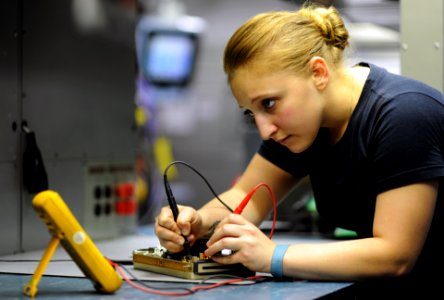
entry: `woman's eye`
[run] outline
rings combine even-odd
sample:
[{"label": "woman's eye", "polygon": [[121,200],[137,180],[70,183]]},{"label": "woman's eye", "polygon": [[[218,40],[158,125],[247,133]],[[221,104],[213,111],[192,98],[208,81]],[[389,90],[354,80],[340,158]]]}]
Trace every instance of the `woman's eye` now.
[{"label": "woman's eye", "polygon": [[245,110],[243,113],[245,121],[249,124],[255,124],[255,120],[254,115],[250,110]]},{"label": "woman's eye", "polygon": [[271,99],[266,99],[261,102],[263,103],[261,103],[264,109],[269,109],[273,108],[276,102],[275,100]]}]

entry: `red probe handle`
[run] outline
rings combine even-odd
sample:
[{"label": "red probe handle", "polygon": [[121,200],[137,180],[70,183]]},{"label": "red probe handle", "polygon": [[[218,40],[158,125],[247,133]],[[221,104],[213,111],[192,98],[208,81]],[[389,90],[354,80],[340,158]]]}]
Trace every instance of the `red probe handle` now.
[{"label": "red probe handle", "polygon": [[241,214],[243,210],[246,206],[250,200],[252,196],[256,190],[257,189],[252,189],[244,198],[242,201],[239,205],[233,212],[235,214]]}]

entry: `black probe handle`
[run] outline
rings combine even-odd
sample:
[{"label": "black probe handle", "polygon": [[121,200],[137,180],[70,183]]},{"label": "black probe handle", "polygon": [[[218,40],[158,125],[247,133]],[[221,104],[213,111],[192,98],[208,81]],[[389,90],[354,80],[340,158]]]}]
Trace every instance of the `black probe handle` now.
[{"label": "black probe handle", "polygon": [[178,209],[177,204],[173,196],[169,197],[168,196],[168,200],[170,208],[171,209],[173,214],[174,220],[176,223],[178,216]]},{"label": "black probe handle", "polygon": [[[166,181],[164,181],[165,189],[170,208],[173,214],[174,221],[176,222],[179,214],[178,207],[174,197],[171,189],[169,185]],[[190,256],[190,248],[188,240],[185,236],[181,235],[184,237],[185,241],[183,246],[188,255]]]},{"label": "black probe handle", "polygon": [[171,210],[173,214],[174,220],[175,221],[177,221],[178,215],[179,214],[178,207],[169,184],[165,182],[165,189],[167,197],[168,202]]}]

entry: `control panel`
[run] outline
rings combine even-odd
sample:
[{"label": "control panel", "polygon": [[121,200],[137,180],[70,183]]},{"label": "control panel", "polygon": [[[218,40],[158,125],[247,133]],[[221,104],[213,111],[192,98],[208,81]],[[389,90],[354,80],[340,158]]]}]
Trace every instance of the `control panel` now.
[{"label": "control panel", "polygon": [[129,163],[114,164],[106,163],[94,163],[86,166],[85,173],[85,182],[84,227],[94,239],[104,239],[116,237],[122,235],[134,233],[137,227],[138,209],[136,198],[136,178],[133,164]]}]

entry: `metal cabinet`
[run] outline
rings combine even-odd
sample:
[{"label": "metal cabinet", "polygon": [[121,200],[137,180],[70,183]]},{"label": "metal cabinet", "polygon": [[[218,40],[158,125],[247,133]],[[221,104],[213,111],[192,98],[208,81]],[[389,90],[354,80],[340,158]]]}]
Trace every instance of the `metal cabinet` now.
[{"label": "metal cabinet", "polygon": [[[0,14],[2,22],[0,29],[0,145],[0,206],[0,232],[2,239],[0,254],[7,254],[45,247],[49,239],[48,232],[31,207],[32,195],[23,188],[22,157],[26,145],[21,127],[23,121],[36,134],[37,142],[44,161],[50,188],[59,192],[82,224],[94,229],[94,222],[102,222],[95,219],[90,220],[90,224],[85,224],[85,215],[96,206],[98,200],[88,196],[93,193],[95,177],[91,177],[88,171],[92,165],[113,166],[126,166],[125,171],[111,173],[111,185],[132,180],[131,166],[134,162],[137,137],[133,124],[134,103],[135,57],[133,36],[136,13],[136,1],[89,1],[13,0],[0,3]],[[136,223],[136,217],[132,216],[125,226]],[[110,231],[117,229],[111,226]]]}]

